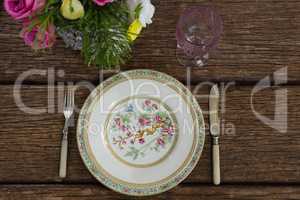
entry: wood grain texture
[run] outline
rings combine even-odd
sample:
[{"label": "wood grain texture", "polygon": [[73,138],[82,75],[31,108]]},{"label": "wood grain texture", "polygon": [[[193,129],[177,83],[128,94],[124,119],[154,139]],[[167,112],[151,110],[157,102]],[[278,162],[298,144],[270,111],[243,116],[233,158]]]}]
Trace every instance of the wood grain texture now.
[{"label": "wood grain texture", "polygon": [[[265,89],[253,95],[253,109],[251,109],[251,95],[252,87],[234,87],[227,90],[226,94],[225,107],[223,116],[223,124],[228,125],[233,124],[235,128],[235,134],[231,134],[231,129],[223,130],[224,135],[221,139],[221,157],[227,156],[228,163],[221,160],[221,174],[226,174],[223,178],[224,182],[230,181],[235,182],[239,182],[241,177],[246,180],[252,182],[258,181],[275,182],[278,176],[284,182],[299,182],[300,169],[292,167],[299,165],[300,157],[300,138],[299,134],[300,118],[300,109],[299,104],[300,92],[300,88],[296,86],[288,87],[276,87]],[[287,120],[285,124],[285,117],[283,112],[277,113],[277,120],[272,122],[273,128],[259,120],[252,110],[254,109],[259,114],[273,120],[275,115],[275,107],[286,109],[283,100],[284,96],[279,93],[285,90],[287,91]],[[278,127],[283,127],[287,126],[286,132],[279,132]],[[284,176],[291,172],[296,174],[290,176]],[[276,92],[279,94],[276,101]]]},{"label": "wood grain texture", "polygon": [[[290,200],[298,200],[300,197],[300,187],[292,186],[259,186],[255,187],[251,186],[222,186],[218,187],[195,185],[197,186],[179,186],[165,193],[151,197],[143,198],[144,199],[152,199],[157,200],[169,199],[176,200],[180,199],[199,200],[249,200],[283,200],[281,199]],[[32,200],[36,199],[49,200],[82,200],[89,199],[87,200],[110,199],[142,199],[125,196],[109,190],[99,184],[97,185],[6,185],[0,186],[0,198],[4,200],[12,200],[17,199]]]},{"label": "wood grain texture", "polygon": [[[299,35],[300,29],[300,2],[296,0],[274,1],[275,0],[246,1],[216,0],[212,1],[200,0],[172,0],[164,1],[154,0],[157,10],[154,19],[154,23],[145,30],[134,46],[133,57],[127,65],[122,66],[122,70],[141,68],[153,69],[165,72],[181,80],[185,80],[185,68],[179,66],[175,54],[176,43],[175,36],[175,29],[178,18],[183,9],[189,6],[209,4],[216,6],[224,21],[224,33],[218,51],[212,54],[207,67],[193,70],[192,79],[195,83],[202,80],[227,81],[234,80],[251,82],[256,81],[282,67],[288,66],[289,82],[300,82],[300,39]],[[85,66],[79,53],[64,48],[64,44],[60,40],[52,51],[36,54],[24,45],[18,35],[20,27],[7,16],[1,6],[0,17],[1,24],[0,33],[0,81],[5,82],[13,82],[23,72],[30,69],[41,69],[46,70],[50,67],[65,71],[65,76],[57,77],[57,81],[76,81],[89,80],[94,82],[98,80],[97,69]],[[45,83],[46,79],[42,76],[35,75],[27,78],[29,82]],[[112,72],[104,72],[109,76]]]},{"label": "wood grain texture", "polygon": [[[22,89],[22,99],[25,105],[37,109],[47,106],[49,100],[55,102],[53,105],[49,104],[49,109],[52,113],[33,115],[26,114],[17,107],[16,107],[13,96],[13,88],[9,86],[1,86],[0,90],[3,98],[0,101],[0,112],[3,117],[0,120],[0,153],[0,163],[1,161],[0,172],[1,182],[20,183],[29,182],[40,183],[61,181],[58,176],[59,156],[60,149],[61,131],[64,124],[64,119],[62,114],[58,112],[62,104],[63,96],[58,97],[59,94],[63,94],[63,88],[56,88],[56,95],[47,97],[47,90],[52,90],[46,86],[24,86]],[[70,152],[68,162],[68,172],[69,176],[63,181],[67,182],[96,182],[85,168],[81,160],[77,147],[75,132],[75,128],[71,128],[69,134],[69,148]],[[209,146],[206,146],[206,153],[202,157],[202,164],[198,166],[198,171],[201,171],[202,176],[206,176],[206,180],[210,179],[209,162]],[[87,89],[81,89],[76,92],[76,105],[81,107],[89,92]],[[199,177],[191,175],[190,181],[197,181]],[[207,100],[201,100],[203,106],[207,107]]]},{"label": "wood grain texture", "polygon": [[[264,124],[256,118],[251,110],[250,101],[251,87],[231,87],[226,93],[226,101],[222,115],[223,131],[220,144],[220,151],[222,182],[227,183],[247,182],[258,183],[299,183],[300,177],[300,138],[299,134],[300,122],[300,110],[299,105],[300,95],[300,88],[295,86],[265,89],[261,94],[257,93],[254,97],[254,108],[261,114],[271,118],[273,114],[275,101],[274,92],[283,89],[288,89],[288,129],[286,133],[282,133]],[[26,114],[17,107],[14,100],[12,86],[0,86],[0,128],[0,175],[2,183],[37,183],[58,182],[62,181],[58,178],[59,155],[61,134],[64,121],[63,116],[58,111],[62,101],[63,86],[56,86],[54,96],[47,96],[47,90],[51,91],[53,88],[45,86],[26,86],[22,87],[21,93],[24,104],[36,109],[45,107],[50,102],[48,111],[52,113],[31,115]],[[63,181],[70,183],[96,183],[95,179],[91,177],[81,161],[77,148],[75,137],[75,129],[71,128],[69,136],[70,150],[68,165],[68,177]],[[211,183],[211,154],[210,137],[207,137],[205,147],[200,162],[185,182]],[[198,90],[192,89],[199,101],[204,113],[207,124],[208,95],[209,91],[206,87]],[[81,88],[76,91],[76,101],[80,108],[89,91]]]}]

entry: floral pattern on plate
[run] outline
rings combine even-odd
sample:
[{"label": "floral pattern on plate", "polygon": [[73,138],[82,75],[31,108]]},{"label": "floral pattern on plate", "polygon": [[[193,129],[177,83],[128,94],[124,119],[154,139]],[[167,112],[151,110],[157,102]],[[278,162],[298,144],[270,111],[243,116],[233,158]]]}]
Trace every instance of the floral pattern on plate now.
[{"label": "floral pattern on plate", "polygon": [[152,165],[157,164],[165,158],[166,158],[174,146],[176,142],[177,137],[175,129],[176,120],[174,116],[168,111],[168,107],[154,98],[135,97],[124,100],[119,103],[113,108],[111,117],[109,119],[106,137],[108,141],[108,146],[117,159],[126,164],[137,167],[148,167]]}]

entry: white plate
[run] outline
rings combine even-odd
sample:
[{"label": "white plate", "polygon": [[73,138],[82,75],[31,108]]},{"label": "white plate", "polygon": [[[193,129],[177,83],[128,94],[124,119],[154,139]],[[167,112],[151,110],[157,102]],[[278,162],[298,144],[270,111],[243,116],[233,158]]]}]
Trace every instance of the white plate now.
[{"label": "white plate", "polygon": [[120,73],[105,81],[94,90],[86,101],[81,111],[78,122],[77,135],[78,145],[81,156],[86,166],[94,177],[106,186],[120,193],[138,196],[158,194],[174,187],[188,176],[197,163],[202,151],[205,139],[204,122],[200,107],[188,89],[174,78],[159,72],[147,70],[136,70]]}]

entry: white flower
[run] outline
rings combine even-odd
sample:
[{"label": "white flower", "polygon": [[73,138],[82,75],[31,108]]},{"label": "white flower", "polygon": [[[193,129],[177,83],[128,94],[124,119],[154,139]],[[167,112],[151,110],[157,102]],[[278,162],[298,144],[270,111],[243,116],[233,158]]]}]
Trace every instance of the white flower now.
[{"label": "white flower", "polygon": [[[151,2],[150,0],[127,0],[127,2],[130,12],[132,20],[132,21],[137,18],[138,18],[143,27],[146,27],[147,24],[151,24],[152,22],[152,18],[155,12],[155,8]],[[140,11],[137,7],[141,6],[140,9],[141,7]],[[136,13],[136,11],[139,11],[139,12],[140,13]],[[139,16],[138,17],[135,15],[139,14]]]}]

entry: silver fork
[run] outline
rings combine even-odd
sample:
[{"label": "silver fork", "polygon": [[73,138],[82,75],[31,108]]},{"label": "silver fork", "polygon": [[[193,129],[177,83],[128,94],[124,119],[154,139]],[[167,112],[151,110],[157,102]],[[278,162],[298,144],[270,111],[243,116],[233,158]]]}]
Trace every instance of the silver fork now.
[{"label": "silver fork", "polygon": [[63,135],[61,145],[60,164],[59,174],[60,178],[64,178],[66,177],[67,165],[68,144],[68,128],[70,125],[70,120],[73,114],[74,110],[74,92],[72,88],[67,88],[69,89],[65,92],[64,103],[64,109],[63,111],[65,119],[65,123],[63,131]]}]

